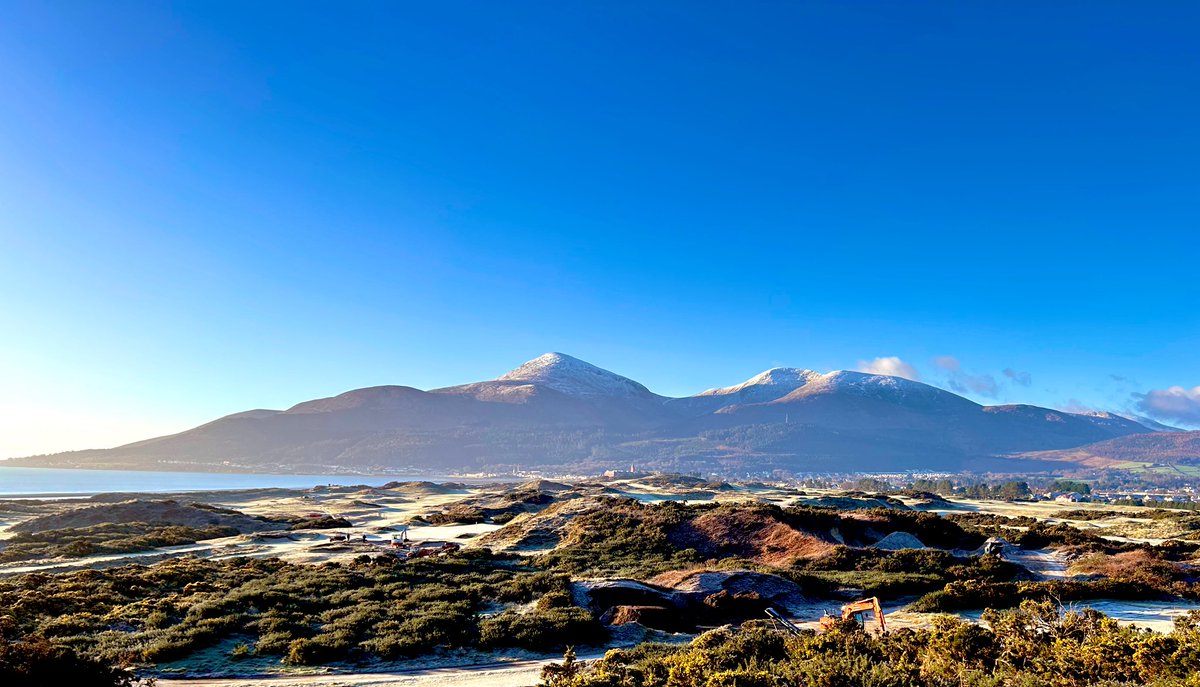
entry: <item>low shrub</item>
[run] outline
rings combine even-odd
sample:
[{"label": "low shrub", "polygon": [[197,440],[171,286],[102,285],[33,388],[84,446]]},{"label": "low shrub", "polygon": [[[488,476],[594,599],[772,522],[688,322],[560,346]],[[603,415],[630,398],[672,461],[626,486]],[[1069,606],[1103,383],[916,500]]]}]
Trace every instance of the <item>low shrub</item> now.
[{"label": "low shrub", "polygon": [[81,656],[69,647],[54,645],[44,640],[11,642],[0,638],[0,684],[17,686],[84,685],[91,687],[131,687],[140,683],[130,672],[101,660]]},{"label": "low shrub", "polygon": [[339,517],[325,515],[318,518],[305,519],[290,526],[289,530],[297,531],[304,530],[333,529],[347,529],[353,526],[349,520]]},{"label": "low shrub", "polygon": [[529,613],[505,612],[482,622],[480,626],[480,643],[486,647],[514,647],[544,652],[562,649],[568,645],[583,645],[602,644],[607,638],[607,631],[592,615],[581,607],[538,609]]}]

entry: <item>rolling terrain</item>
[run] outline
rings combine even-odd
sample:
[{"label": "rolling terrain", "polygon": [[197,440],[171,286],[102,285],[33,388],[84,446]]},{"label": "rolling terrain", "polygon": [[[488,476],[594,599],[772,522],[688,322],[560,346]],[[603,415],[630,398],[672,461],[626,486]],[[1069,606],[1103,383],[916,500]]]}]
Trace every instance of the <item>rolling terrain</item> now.
[{"label": "rolling terrain", "polygon": [[[1058,671],[1071,656],[1070,670],[1096,672],[1093,654],[1061,650],[1062,638],[1092,632],[1101,657],[1153,656],[1155,671],[1166,665],[1155,647],[1184,647],[1176,668],[1187,676],[1197,646],[1197,514],[1136,506],[992,501],[888,488],[889,494],[799,487],[786,483],[707,481],[688,476],[659,474],[636,478],[464,484],[423,482],[154,494],[105,494],[87,498],[0,500],[0,595],[9,646],[54,648],[58,657],[131,669],[133,675],[181,685],[380,685],[535,684],[539,668],[569,648],[630,678],[630,657],[713,649],[715,641],[762,642],[765,657],[818,656],[821,664],[873,650],[872,666],[889,660],[871,641],[910,642],[913,650],[929,650],[940,637],[972,637],[971,651],[988,651],[989,642],[1035,641],[1054,631],[1044,649]],[[828,625],[824,612],[873,596],[887,621]],[[613,687],[620,684],[795,685],[803,682],[621,681],[566,683],[572,687]],[[915,664],[905,685],[964,684],[965,680],[922,681]],[[500,667],[511,666],[513,682],[497,682]],[[4,684],[71,684],[16,679]],[[1059,618],[1062,601],[1076,615]],[[810,649],[783,652],[784,642]],[[131,684],[78,679],[78,684]]]},{"label": "rolling terrain", "polygon": [[1109,440],[1166,436],[1139,422],[1112,414],[1077,414],[1025,405],[983,406],[941,388],[896,377],[847,371],[822,372],[776,367],[739,384],[680,398],[660,396],[633,380],[560,353],[548,353],[492,380],[430,390],[401,386],[369,387],[298,404],[286,410],[253,410],[230,415],[181,433],[110,448],[15,459],[10,464],[34,466],[193,470],[309,471],[393,469],[462,470],[537,467],[580,471],[635,464],[664,469],[831,471],[915,469],[989,469],[1004,466],[1009,454],[1020,454],[1022,470],[1063,461],[1063,454],[1040,456],[1035,452],[1068,450]]},{"label": "rolling terrain", "polygon": [[1156,464],[1193,466],[1200,465],[1200,432],[1165,431],[1122,436],[1074,448],[1026,453],[1022,456],[1035,460],[1050,460],[1071,462],[1094,467],[1130,467]]}]

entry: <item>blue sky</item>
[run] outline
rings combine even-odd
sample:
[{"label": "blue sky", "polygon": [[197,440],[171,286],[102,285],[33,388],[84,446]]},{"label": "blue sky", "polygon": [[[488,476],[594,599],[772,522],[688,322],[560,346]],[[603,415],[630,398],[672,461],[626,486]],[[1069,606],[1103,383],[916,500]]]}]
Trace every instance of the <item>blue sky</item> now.
[{"label": "blue sky", "polygon": [[242,408],[277,407],[366,385],[397,383],[426,388],[489,378],[547,350],[568,352],[676,396],[739,381],[771,366],[900,370],[983,401],[1155,412],[1161,419],[1200,426],[1200,289],[1196,275],[1200,203],[1200,44],[1194,38],[1200,7],[1193,3],[1042,3],[1028,6],[994,3],[379,3],[337,8],[310,3],[13,3],[0,11],[0,456],[108,445],[182,429]]}]

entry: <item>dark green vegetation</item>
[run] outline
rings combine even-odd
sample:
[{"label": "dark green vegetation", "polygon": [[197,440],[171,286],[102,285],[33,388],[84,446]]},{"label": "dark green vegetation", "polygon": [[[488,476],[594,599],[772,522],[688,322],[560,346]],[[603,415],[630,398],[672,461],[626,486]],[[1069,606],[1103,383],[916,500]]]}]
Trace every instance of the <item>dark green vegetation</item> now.
[{"label": "dark green vegetation", "polygon": [[823,687],[1011,687],[1082,687],[1086,685],[1154,684],[1162,687],[1195,685],[1200,666],[1200,614],[1194,612],[1178,622],[1175,630],[1166,636],[1124,627],[1094,611],[1061,614],[1053,603],[1024,602],[1018,610],[985,612],[986,627],[942,617],[928,630],[900,630],[873,637],[849,622],[821,635],[808,631],[797,637],[750,622],[737,629],[719,629],[700,636],[688,646],[644,644],[630,650],[612,650],[601,660],[585,665],[577,663],[549,667],[543,674],[543,684],[552,687],[788,687],[799,685]]},{"label": "dark green vegetation", "polygon": [[1092,510],[1077,510],[1063,511],[1056,514],[1058,518],[1077,520],[1093,520],[1117,517],[1126,517],[1155,520],[1175,520],[1191,522],[1200,521],[1200,515],[1189,512],[1190,509],[1158,508],[1152,510],[1130,511]]},{"label": "dark green vegetation", "polygon": [[1052,492],[1060,491],[1063,492],[1076,492],[1080,494],[1091,494],[1091,488],[1088,483],[1076,480],[1069,480],[1061,479],[1050,482],[1046,487],[1046,490]]},{"label": "dark green vegetation", "polygon": [[564,543],[551,552],[538,557],[538,565],[576,575],[644,577],[668,570],[694,565],[703,559],[694,549],[679,547],[672,542],[670,534],[692,515],[694,509],[670,501],[654,506],[646,506],[632,500],[622,500],[609,509],[599,510],[579,516],[572,521]]},{"label": "dark green vegetation", "polygon": [[80,657],[72,648],[52,644],[42,639],[12,643],[0,637],[0,684],[24,687],[58,687],[69,685],[92,687],[131,687],[139,683],[130,672],[96,659]]},{"label": "dark green vegetation", "polygon": [[325,515],[319,518],[307,519],[302,520],[291,525],[288,529],[293,530],[336,529],[343,529],[352,527],[352,523],[344,518]]},{"label": "dark green vegetation", "polygon": [[876,549],[855,549],[839,545],[830,555],[795,566],[794,571],[783,573],[808,589],[820,588],[816,581],[828,583],[830,593],[841,587],[854,588],[856,596],[876,596],[885,600],[941,590],[951,583],[969,581],[986,584],[1024,579],[1030,575],[1024,568],[992,556],[959,557],[938,549],[885,551]]},{"label": "dark green vegetation", "polygon": [[[949,520],[971,530],[990,536],[998,536],[1025,549],[1039,549],[1053,546],[1067,549],[1076,555],[1087,553],[1103,553],[1114,554],[1145,549],[1149,545],[1106,539],[1091,531],[1080,530],[1067,524],[1042,522],[1030,517],[1015,517],[976,513],[956,513],[944,516]],[[1200,543],[1178,540],[1173,540],[1155,548],[1177,560],[1200,551]],[[1141,517],[1176,521],[1200,529],[1200,519],[1184,513],[1177,514],[1164,510],[1144,512]],[[1066,511],[1060,516],[1069,519],[1085,519],[1076,517],[1080,514],[1090,515],[1095,511]]]},{"label": "dark green vegetation", "polygon": [[[0,582],[0,627],[8,640],[44,638],[58,646],[71,646],[83,656],[121,663],[172,661],[228,639],[241,643],[234,656],[271,655],[296,664],[409,657],[446,647],[519,647],[547,651],[572,643],[602,642],[607,633],[591,615],[571,604],[565,576],[524,568],[519,561],[475,552],[403,563],[392,557],[361,557],[351,564],[295,565],[276,560],[238,559],[220,562],[181,558],[149,567],[135,566],[57,575],[31,574]],[[486,612],[538,600],[535,609],[520,616],[503,612],[488,617]]]},{"label": "dark green vegetation", "polygon": [[[1195,511],[1200,510],[1200,501],[1178,502],[1168,502],[1164,503],[1152,499],[1144,498],[1130,497],[1125,499],[1120,499],[1112,501],[1112,505],[1123,506],[1138,506],[1155,507],[1172,510],[1183,511]],[[1193,469],[1200,470],[1200,467],[1193,466]]]},{"label": "dark green vegetation", "polygon": [[[932,494],[940,496],[955,496],[964,498],[1015,501],[1031,499],[1033,493],[1028,482],[1016,480],[994,482],[972,481],[957,481],[945,478],[939,480],[921,479],[913,480],[901,487],[895,486],[888,482],[875,478],[860,478],[852,483],[853,488],[883,494],[891,493],[912,495],[925,494]],[[1067,492],[1073,489],[1060,489]]]},{"label": "dark green vegetation", "polygon": [[[1035,583],[1027,569],[993,556],[957,556],[940,549],[880,550],[865,544],[890,532],[906,532],[942,548],[976,549],[988,535],[930,513],[881,509],[855,512],[852,516],[825,508],[752,505],[686,506],[671,502],[651,506],[621,501],[613,507],[584,515],[574,520],[562,545],[537,559],[540,566],[577,575],[649,578],[663,571],[701,566],[757,570],[790,579],[812,596],[877,596],[887,600],[927,594],[920,602],[933,611],[983,608],[988,594],[1004,602],[997,607],[1015,606],[1024,598],[1051,598],[1055,591],[1048,583]],[[1103,581],[1075,583],[1073,599],[1116,598],[1154,599],[1178,593],[1179,584],[1132,578],[1122,583]],[[1042,538],[1069,540],[1070,536],[1054,528],[1050,537],[1035,529],[1029,540],[1043,545]],[[834,530],[855,547],[830,542],[827,535]],[[963,596],[963,590],[980,591],[980,597]],[[1022,596],[1011,590],[1039,590]],[[1072,533],[1084,534],[1062,525]]]},{"label": "dark green vegetation", "polygon": [[[534,526],[557,545],[549,552],[527,557],[471,549],[442,557],[402,560],[390,555],[365,556],[343,563],[293,564],[274,559],[237,559],[221,562],[182,558],[147,567],[136,565],[63,574],[31,574],[0,581],[0,635],[6,642],[46,643],[55,650],[70,649],[83,661],[98,660],[118,664],[160,664],[203,655],[307,665],[335,663],[366,665],[460,649],[522,648],[542,652],[605,642],[608,634],[598,619],[609,608],[575,606],[569,585],[571,577],[630,577],[671,588],[668,572],[701,568],[776,574],[802,598],[916,597],[915,610],[950,611],[1101,598],[1136,599],[1197,596],[1197,578],[1189,563],[1198,546],[1183,541],[1155,547],[1108,541],[1066,525],[976,514],[944,517],[921,511],[880,508],[845,511],[813,506],[788,507],[749,503],[688,505],[671,500],[651,505],[624,498],[588,497],[556,502],[511,524],[512,531]],[[762,647],[738,649],[745,665],[714,656],[701,672],[670,672],[692,649],[647,647],[602,662],[629,682],[610,684],[733,685],[777,684],[753,671],[811,681],[784,684],[945,684],[942,673],[921,673],[940,634],[899,631],[879,640],[846,631],[826,638],[786,639],[760,629],[725,635],[713,648],[762,641]],[[1020,565],[992,556],[965,555],[996,533],[1024,548],[1058,547],[1073,552],[1081,578],[1068,581],[1038,581]],[[982,663],[957,676],[983,686],[999,670],[1003,639],[964,627],[945,631],[970,646],[978,643]],[[495,503],[474,502],[477,509],[498,508],[493,517],[545,504],[544,491],[518,492]],[[755,607],[751,614],[706,617],[705,628],[758,616],[768,600],[749,596],[738,599]],[[934,548],[889,550],[872,547],[885,538],[905,540],[909,535]],[[1105,630],[1116,641],[1141,635]],[[123,526],[109,525],[84,529],[115,533]],[[27,544],[52,545],[26,532]],[[751,673],[719,676],[750,665]],[[637,609],[630,601],[602,605]],[[888,657],[887,669],[870,663]],[[596,671],[588,679],[609,679]],[[904,682],[917,675],[928,682]]]},{"label": "dark green vegetation", "polygon": [[471,524],[491,521],[501,525],[521,513],[538,511],[556,500],[553,494],[534,488],[521,488],[488,498],[484,497],[467,499],[440,511],[424,516],[423,520],[435,525],[460,524]]},{"label": "dark green vegetation", "polygon": [[801,506],[785,508],[761,504],[712,504],[686,505],[670,501],[648,506],[629,499],[613,500],[612,506],[576,517],[571,523],[560,547],[538,558],[538,565],[577,575],[643,577],[708,561],[728,565],[756,564],[774,569],[790,567],[795,562],[827,556],[839,543],[833,532],[846,544],[865,546],[892,532],[905,532],[934,547],[972,549],[981,545],[986,537],[933,514],[883,508],[860,510],[849,516],[832,508]]},{"label": "dark green vegetation", "polygon": [[122,523],[122,524],[106,523],[83,527],[18,533],[4,543],[4,548],[0,550],[0,563],[59,557],[80,557],[101,554],[116,554],[136,552],[158,547],[192,544],[202,540],[237,535],[238,529],[225,526],[190,527],[186,526],[166,526],[143,522]]},{"label": "dark green vegetation", "polygon": [[1025,601],[1040,601],[1064,603],[1097,599],[1138,600],[1168,600],[1171,595],[1152,586],[1129,580],[1103,579],[1084,581],[1066,580],[1007,582],[966,580],[948,583],[943,589],[925,595],[911,605],[910,610],[926,612],[949,612],[990,608],[1011,608]]}]

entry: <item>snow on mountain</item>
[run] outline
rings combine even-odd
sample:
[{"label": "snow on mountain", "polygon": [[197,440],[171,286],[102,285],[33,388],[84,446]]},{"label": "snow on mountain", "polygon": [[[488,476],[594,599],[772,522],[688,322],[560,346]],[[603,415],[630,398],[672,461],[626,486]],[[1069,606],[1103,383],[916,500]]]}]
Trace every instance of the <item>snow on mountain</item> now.
[{"label": "snow on mountain", "polygon": [[1188,431],[1183,429],[1162,423],[1148,417],[1135,415],[1122,415],[1122,416],[1156,432],[1163,432],[1178,433]]},{"label": "snow on mountain", "polygon": [[562,353],[547,353],[495,379],[428,391],[402,386],[369,387],[300,403],[284,412],[257,410],[226,417],[175,435],[144,440],[116,448],[30,458],[23,464],[157,469],[184,464],[284,470],[325,469],[330,466],[450,468],[529,465],[604,465],[657,462],[661,467],[707,469],[721,461],[746,470],[782,466],[796,470],[957,467],[1006,454],[1077,447],[1118,436],[1149,432],[1142,424],[1111,414],[1078,415],[1027,405],[982,406],[943,389],[903,378],[850,371],[818,372],[794,368],[773,368],[734,386],[716,388],[681,399],[655,395],[640,383]]},{"label": "snow on mountain", "polygon": [[650,391],[638,382],[562,353],[551,352],[534,359],[497,378],[497,382],[519,382],[540,385],[572,396],[634,396],[651,395]]},{"label": "snow on mountain", "polygon": [[820,373],[805,369],[780,367],[767,370],[737,385],[709,389],[698,394],[693,397],[732,397],[731,402],[744,403],[758,403],[771,401],[786,395],[807,384],[814,379],[821,377]]},{"label": "snow on mountain", "polygon": [[284,411],[269,409],[255,409],[231,414],[218,419],[224,420],[239,419],[260,419],[273,416],[279,414]]},{"label": "snow on mountain", "polygon": [[783,402],[816,395],[834,393],[898,401],[909,400],[925,400],[941,397],[958,397],[943,390],[926,384],[899,377],[844,370],[838,370],[823,374],[816,374],[804,385],[776,402]]},{"label": "snow on mountain", "polygon": [[847,402],[883,402],[897,406],[926,409],[958,407],[967,410],[981,408],[978,404],[936,387],[898,377],[842,370],[823,373],[797,368],[775,368],[766,371],[738,385],[708,390],[694,396],[672,402],[694,410],[724,414],[737,413],[754,413],[762,422],[773,421],[772,407],[779,412],[788,412],[777,407],[806,401],[811,407],[811,401],[841,399]]},{"label": "snow on mountain", "polygon": [[1127,429],[1133,431],[1139,431],[1144,428],[1156,432],[1176,432],[1181,430],[1164,425],[1148,418],[1134,417],[1102,410],[1094,410],[1073,414],[1089,419],[1099,426]]}]

